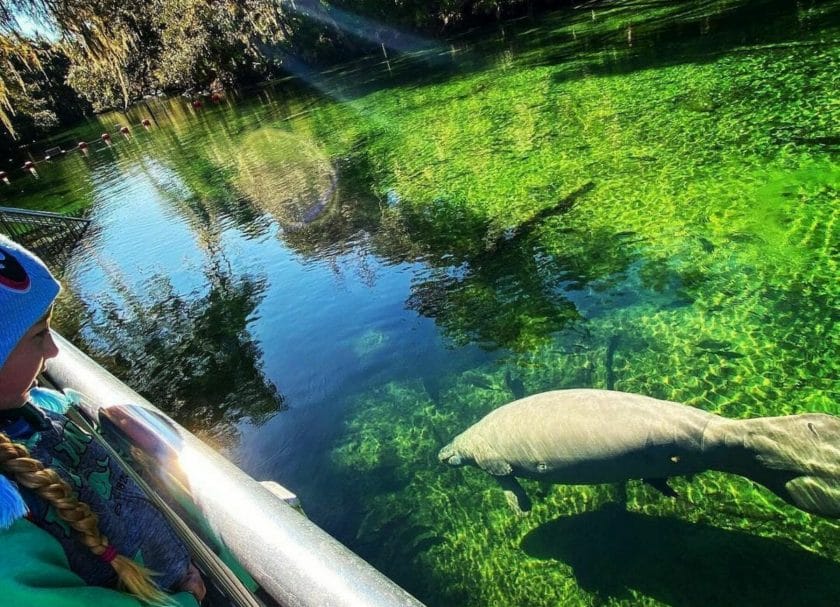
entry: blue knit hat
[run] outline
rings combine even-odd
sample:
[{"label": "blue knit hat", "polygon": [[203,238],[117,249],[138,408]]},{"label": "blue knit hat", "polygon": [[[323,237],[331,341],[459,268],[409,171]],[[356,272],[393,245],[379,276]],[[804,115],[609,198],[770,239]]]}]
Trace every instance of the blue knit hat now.
[{"label": "blue knit hat", "polygon": [[26,333],[49,309],[60,290],[60,285],[40,259],[19,245],[0,234],[0,368],[3,365],[20,340]]}]

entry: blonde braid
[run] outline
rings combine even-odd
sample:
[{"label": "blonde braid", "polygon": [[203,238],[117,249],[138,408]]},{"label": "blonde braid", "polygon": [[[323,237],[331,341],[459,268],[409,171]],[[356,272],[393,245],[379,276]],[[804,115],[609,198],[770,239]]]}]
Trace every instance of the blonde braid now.
[{"label": "blonde braid", "polygon": [[159,605],[173,605],[172,599],[158,588],[152,580],[152,572],[126,556],[114,555],[107,538],[99,530],[97,516],[86,503],[79,501],[70,485],[59,476],[53,469],[46,467],[39,460],[32,458],[27,448],[21,444],[13,442],[5,433],[0,432],[0,472],[11,474],[17,483],[36,492],[40,496],[49,502],[56,510],[60,518],[70,524],[79,534],[78,538],[95,556],[100,557],[109,552],[104,560],[108,560],[118,576],[121,585],[143,602]]}]

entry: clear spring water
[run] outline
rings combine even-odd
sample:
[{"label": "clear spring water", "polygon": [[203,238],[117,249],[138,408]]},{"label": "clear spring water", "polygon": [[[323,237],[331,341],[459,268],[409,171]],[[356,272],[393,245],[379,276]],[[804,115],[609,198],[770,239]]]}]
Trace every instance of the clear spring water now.
[{"label": "clear spring water", "polygon": [[[612,2],[521,20],[455,38],[414,57],[364,60],[321,73],[290,62],[300,78],[195,109],[182,99],[147,104],[64,134],[52,143],[97,140],[101,131],[130,121],[133,135],[39,167],[39,181],[19,174],[0,194],[0,205],[84,212],[94,223],[66,269],[58,328],[110,369],[257,477],[276,479],[299,494],[311,518],[430,605],[836,605],[840,591],[840,526],[798,511],[743,478],[710,472],[671,482],[680,497],[667,499],[646,485],[567,487],[525,482],[535,507],[528,517],[515,517],[490,477],[475,469],[447,470],[435,459],[439,447],[492,409],[524,394],[569,387],[606,387],[675,400],[734,418],[816,411],[840,414],[839,303],[840,3],[724,0],[699,2]],[[147,116],[155,121],[149,132],[137,125]]]}]

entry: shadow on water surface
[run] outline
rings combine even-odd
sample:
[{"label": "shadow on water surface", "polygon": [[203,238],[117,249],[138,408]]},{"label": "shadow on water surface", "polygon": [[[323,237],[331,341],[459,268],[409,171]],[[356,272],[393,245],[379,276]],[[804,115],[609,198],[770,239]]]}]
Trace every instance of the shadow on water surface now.
[{"label": "shadow on water surface", "polygon": [[836,606],[840,590],[840,564],[784,542],[740,531],[728,530],[702,524],[629,512],[618,506],[611,506],[601,510],[557,519],[542,525],[525,536],[521,546],[529,555],[539,559],[559,560],[571,566],[578,583],[583,589],[603,597],[629,598],[629,591],[633,590],[675,607],[736,606]]},{"label": "shadow on water surface", "polygon": [[[642,248],[607,230],[583,232],[564,227],[562,217],[552,217],[533,224],[526,220],[510,240],[501,239],[461,264],[446,265],[447,256],[441,254],[431,264],[431,269],[413,282],[407,307],[434,320],[456,344],[475,343],[486,349],[506,348],[521,352],[549,340],[550,336],[576,322],[599,315],[605,310],[631,306],[643,299],[666,308],[691,304],[692,278],[670,268],[667,261],[644,257]],[[414,242],[424,242],[420,235]]]}]

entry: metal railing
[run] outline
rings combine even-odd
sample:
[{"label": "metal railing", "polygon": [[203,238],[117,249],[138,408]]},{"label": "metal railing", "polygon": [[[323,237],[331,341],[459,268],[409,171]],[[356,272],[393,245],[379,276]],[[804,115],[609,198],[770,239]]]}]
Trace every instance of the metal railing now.
[{"label": "metal railing", "polygon": [[33,251],[40,257],[55,271],[60,271],[73,248],[82,237],[89,225],[90,220],[50,212],[25,210],[16,208],[0,207],[0,232]]},{"label": "metal railing", "polygon": [[121,452],[129,455],[128,462],[165,501],[201,536],[213,535],[208,543],[220,542],[258,583],[262,591],[283,607],[423,607],[419,601],[321,529],[299,512],[156,408],[61,337],[55,336],[61,349],[58,357],[50,361],[45,374],[50,383],[60,389],[71,388],[85,395],[80,407],[89,419],[97,421],[103,437]]}]

